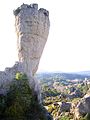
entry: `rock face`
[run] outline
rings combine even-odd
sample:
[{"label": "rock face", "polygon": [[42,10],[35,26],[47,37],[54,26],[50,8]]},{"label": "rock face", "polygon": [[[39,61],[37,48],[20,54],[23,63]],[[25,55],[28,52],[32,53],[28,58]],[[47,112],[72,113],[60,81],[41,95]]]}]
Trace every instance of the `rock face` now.
[{"label": "rock face", "polygon": [[60,112],[70,112],[71,104],[72,103],[66,102],[62,102],[60,108]]},{"label": "rock face", "polygon": [[0,94],[6,94],[10,86],[9,85],[14,79],[17,72],[19,72],[26,73],[28,77],[30,86],[31,87],[34,89],[35,93],[36,94],[38,95],[38,99],[40,102],[40,87],[37,80],[34,77],[35,74],[38,68],[39,63],[44,47],[48,37],[50,24],[49,17],[49,12],[46,10],[42,8],[41,7],[38,11],[38,6],[37,4],[33,4],[27,5],[28,4],[23,4],[15,10],[14,9],[15,21],[15,25],[17,36],[17,40],[18,56],[19,60],[14,66],[10,68],[6,68],[5,71],[0,71]]},{"label": "rock face", "polygon": [[4,71],[0,71],[0,94],[6,94],[10,86],[9,85],[14,79],[17,72],[22,72],[23,71],[22,64],[23,63],[17,62],[16,62],[14,66],[10,68],[9,67],[4,69],[6,70]]},{"label": "rock face", "polygon": [[79,114],[82,115],[86,115],[88,112],[90,115],[90,95],[89,97],[83,98],[77,106],[78,110],[79,110]]},{"label": "rock face", "polygon": [[70,89],[70,93],[74,92],[76,89],[76,88],[72,86]]},{"label": "rock face", "polygon": [[24,4],[20,6],[22,7],[17,8],[14,12],[15,18],[15,25],[17,36],[18,55],[19,61],[23,63],[24,71],[30,78],[30,76],[34,76],[38,68],[39,63],[44,47],[47,40],[47,39],[49,32],[49,28],[50,24],[49,19],[49,12],[46,10],[42,8],[41,7],[38,11],[38,5],[36,4],[26,5],[28,4]]},{"label": "rock face", "polygon": [[80,101],[77,105],[74,110],[74,114],[75,120],[79,120],[82,115],[83,117],[87,114],[90,114],[90,96],[86,95],[80,100]]},{"label": "rock face", "polygon": [[15,10],[14,9],[15,21],[15,26],[17,35],[17,39],[18,53],[19,62],[21,62],[23,67],[23,72],[27,74],[28,78],[30,78],[30,81],[29,81],[32,88],[39,94],[39,86],[37,82],[34,77],[35,74],[38,68],[38,67],[43,50],[48,37],[50,24],[49,17],[49,12],[46,10],[42,8],[41,7],[38,11],[38,6],[37,4],[33,4],[27,5],[28,4],[23,4]]},{"label": "rock face", "polygon": [[71,99],[75,98],[79,98],[83,97],[84,94],[78,89],[75,89],[77,90],[73,90],[75,91],[70,93],[72,94],[67,95],[67,98]]}]

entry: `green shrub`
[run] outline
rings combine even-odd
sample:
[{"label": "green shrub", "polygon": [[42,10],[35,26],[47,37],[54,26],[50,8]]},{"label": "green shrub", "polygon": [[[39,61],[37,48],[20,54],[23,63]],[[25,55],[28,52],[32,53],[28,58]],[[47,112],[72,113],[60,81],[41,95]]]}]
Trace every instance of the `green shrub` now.
[{"label": "green shrub", "polygon": [[19,72],[17,72],[16,75],[15,79],[18,80],[28,80],[27,75],[25,74],[23,74]]},{"label": "green shrub", "polygon": [[47,120],[46,112],[42,106],[40,105],[38,101],[37,96],[34,92],[35,91],[32,91],[29,85],[29,83],[26,75],[21,73],[16,73],[16,80],[15,80],[10,84],[10,88],[8,92],[5,96],[0,96],[0,120],[6,120],[4,119],[9,120],[30,120],[28,119],[33,120]]},{"label": "green shrub", "polygon": [[48,108],[48,112],[52,113],[50,112],[52,112],[54,108],[53,109],[52,105],[49,105]]},{"label": "green shrub", "polygon": [[62,116],[59,120],[70,120],[70,118],[66,116]]},{"label": "green shrub", "polygon": [[90,114],[87,113],[85,117],[84,116],[84,120],[90,120]]}]

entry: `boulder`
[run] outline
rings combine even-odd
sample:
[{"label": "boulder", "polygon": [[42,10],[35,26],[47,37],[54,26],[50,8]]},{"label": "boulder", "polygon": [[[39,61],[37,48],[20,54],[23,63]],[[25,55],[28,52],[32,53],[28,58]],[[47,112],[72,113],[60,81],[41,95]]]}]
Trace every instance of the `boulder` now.
[{"label": "boulder", "polygon": [[71,103],[67,102],[62,102],[60,108],[60,112],[70,112],[71,107]]},{"label": "boulder", "polygon": [[83,97],[83,93],[78,89],[76,90],[70,94],[66,96],[68,97],[67,98],[71,99],[75,98],[79,98]]},{"label": "boulder", "polygon": [[85,98],[84,98],[78,103],[77,108],[80,115],[87,115],[85,114],[90,113],[90,96]]},{"label": "boulder", "polygon": [[75,87],[71,87],[70,89],[70,93],[74,92],[76,89]]}]

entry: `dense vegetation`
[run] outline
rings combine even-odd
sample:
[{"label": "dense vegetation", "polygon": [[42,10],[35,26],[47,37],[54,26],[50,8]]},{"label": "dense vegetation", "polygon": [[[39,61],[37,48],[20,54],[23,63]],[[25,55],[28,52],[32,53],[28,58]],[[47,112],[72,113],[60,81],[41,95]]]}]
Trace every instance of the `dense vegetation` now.
[{"label": "dense vegetation", "polygon": [[10,85],[9,91],[4,95],[0,94],[0,120],[49,120],[52,118],[49,118],[50,116],[47,117],[47,113],[43,106],[38,102],[37,96],[34,91],[32,91],[29,85],[27,76],[24,74],[18,73],[17,72],[16,77]]}]

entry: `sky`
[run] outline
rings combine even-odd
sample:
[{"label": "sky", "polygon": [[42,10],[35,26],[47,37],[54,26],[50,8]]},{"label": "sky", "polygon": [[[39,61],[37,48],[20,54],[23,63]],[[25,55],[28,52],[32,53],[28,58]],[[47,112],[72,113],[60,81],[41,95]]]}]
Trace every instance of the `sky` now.
[{"label": "sky", "polygon": [[15,19],[13,14],[13,10],[20,6],[23,3],[29,4],[34,3],[38,3],[39,7],[49,10],[50,18],[50,30],[47,42],[44,49],[40,62],[39,66],[38,71],[49,71],[47,72],[57,71],[70,72],[83,71],[90,70],[90,0],[41,0],[11,0],[5,1],[7,0],[2,0],[0,3],[0,70],[4,70],[6,68],[4,67],[9,67],[13,65],[18,60],[17,55],[17,49],[16,45],[17,39],[15,31],[15,27],[14,25]]}]

